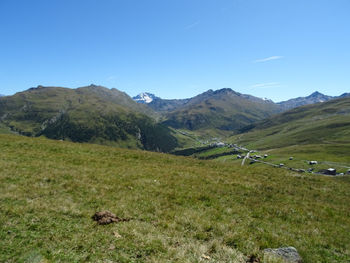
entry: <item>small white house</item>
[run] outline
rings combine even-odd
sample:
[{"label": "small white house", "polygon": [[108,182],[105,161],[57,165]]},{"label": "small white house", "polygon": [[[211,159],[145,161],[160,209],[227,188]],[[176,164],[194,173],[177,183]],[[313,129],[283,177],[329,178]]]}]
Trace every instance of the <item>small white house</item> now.
[{"label": "small white house", "polygon": [[326,174],[331,175],[336,175],[336,169],[332,168],[328,168],[330,169],[327,169]]},{"label": "small white house", "polygon": [[224,147],[225,145],[226,144],[222,142],[218,142],[214,145],[217,147]]}]

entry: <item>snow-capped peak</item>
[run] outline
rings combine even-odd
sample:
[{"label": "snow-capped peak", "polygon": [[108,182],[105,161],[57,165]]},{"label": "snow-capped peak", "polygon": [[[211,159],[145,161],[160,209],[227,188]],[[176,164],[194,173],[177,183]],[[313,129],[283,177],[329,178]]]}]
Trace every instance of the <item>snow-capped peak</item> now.
[{"label": "snow-capped peak", "polygon": [[264,97],[262,98],[261,99],[267,102],[273,102],[271,99]]},{"label": "snow-capped peak", "polygon": [[152,102],[153,100],[157,98],[154,94],[149,93],[145,92],[138,94],[137,96],[133,97],[134,101],[135,101],[139,103],[143,103],[147,104]]}]

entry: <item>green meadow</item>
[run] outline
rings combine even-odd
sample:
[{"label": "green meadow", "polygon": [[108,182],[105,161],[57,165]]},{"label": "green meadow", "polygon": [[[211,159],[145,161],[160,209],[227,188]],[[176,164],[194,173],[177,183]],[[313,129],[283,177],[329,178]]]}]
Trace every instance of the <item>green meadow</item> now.
[{"label": "green meadow", "polygon": [[[327,177],[293,173],[284,170],[255,165],[244,167],[231,162],[203,161],[188,157],[182,157],[136,150],[129,150],[97,145],[72,143],[41,138],[31,138],[13,135],[0,135],[0,262],[244,262],[253,255],[264,261],[262,249],[295,246],[305,262],[350,262],[350,177]],[[123,218],[129,218],[131,221],[99,226],[91,218],[94,212],[108,210]]]}]

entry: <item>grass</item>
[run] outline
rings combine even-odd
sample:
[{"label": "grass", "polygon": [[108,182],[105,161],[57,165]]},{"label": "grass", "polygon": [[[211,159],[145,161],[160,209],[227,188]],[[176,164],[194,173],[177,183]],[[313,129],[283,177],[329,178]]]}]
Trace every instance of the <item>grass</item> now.
[{"label": "grass", "polygon": [[[256,149],[271,156],[267,160],[276,164],[283,163],[290,167],[300,169],[312,168],[306,163],[311,160],[317,160],[320,164],[312,167],[317,171],[330,168],[336,168],[338,172],[348,172],[350,165],[350,158],[349,154],[350,150],[350,98],[343,98],[301,107],[288,111],[245,128],[245,133],[239,134],[227,139],[228,142],[236,143],[244,146],[250,149]],[[221,158],[221,160],[227,161],[231,158]],[[288,160],[290,156],[294,157],[293,161]]]},{"label": "grass", "polygon": [[72,89],[57,87],[40,87],[17,93],[12,96],[0,98],[0,133],[8,132],[9,129],[19,134],[36,137],[43,135],[52,139],[62,139],[77,142],[85,142],[139,149],[168,152],[179,146],[171,130],[157,122],[158,115],[144,105],[134,102],[128,95],[115,89],[110,89],[93,85],[76,89]]},{"label": "grass", "polygon": [[[277,165],[281,163],[290,168],[301,169],[308,170],[306,169],[313,168],[315,173],[330,168],[335,168],[338,173],[347,173],[350,169],[350,157],[348,153],[350,152],[350,145],[342,144],[324,144],[317,145],[296,145],[287,147],[265,150],[250,155],[258,155],[263,156],[264,154],[268,154],[268,158],[264,158],[261,160]],[[216,160],[238,164],[242,163],[242,159],[237,159],[237,154],[230,154],[232,155],[223,156],[216,158]],[[317,165],[309,165],[309,161],[313,160],[319,161]],[[253,165],[260,165],[258,162]],[[293,156],[292,160],[288,159]]]},{"label": "grass", "polygon": [[175,150],[192,147],[198,147],[203,146],[203,142],[200,140],[200,136],[199,136],[195,133],[191,131],[170,128],[170,129],[177,140],[178,146]]},{"label": "grass", "polygon": [[[350,258],[350,200],[350,177],[333,178],[305,175],[301,176],[283,170],[256,166],[242,167],[229,163],[222,163],[141,151],[121,149],[103,146],[54,141],[41,138],[30,138],[12,135],[0,135],[0,252],[0,262],[244,262],[249,255],[262,256],[262,249],[270,247],[293,246],[297,248],[305,262],[349,262]],[[98,227],[91,219],[93,213],[101,210],[109,210],[121,217],[132,218],[132,221]]]},{"label": "grass", "polygon": [[[265,151],[270,155],[268,159],[273,161],[276,163],[283,163],[290,167],[294,168],[303,169],[314,168],[315,171],[318,171],[330,168],[336,168],[338,173],[345,173],[350,170],[350,157],[348,153],[350,152],[350,144],[321,144],[319,145],[298,145],[281,148],[273,149]],[[313,160],[319,161],[317,165],[310,166],[307,162]],[[288,159],[291,156],[295,157],[292,161]]]},{"label": "grass", "polygon": [[227,141],[233,141],[243,145],[247,145],[249,148],[268,149],[281,148],[296,145],[342,144],[350,144],[350,98],[332,100],[328,102],[304,106],[286,112],[260,122],[251,126],[254,129],[244,128],[248,132],[234,136]]},{"label": "grass", "polygon": [[199,153],[197,156],[197,157],[202,158],[206,158],[217,155],[228,153],[232,152],[233,150],[227,147],[217,147],[212,149],[211,149],[207,151]]},{"label": "grass", "polygon": [[12,130],[1,123],[0,124],[0,134],[12,134],[14,133],[10,131]]},{"label": "grass", "polygon": [[192,155],[192,157],[205,160],[213,159],[217,159],[223,156],[230,156],[235,155],[235,156],[239,153],[237,150],[227,147],[216,147],[205,150],[197,152]]}]

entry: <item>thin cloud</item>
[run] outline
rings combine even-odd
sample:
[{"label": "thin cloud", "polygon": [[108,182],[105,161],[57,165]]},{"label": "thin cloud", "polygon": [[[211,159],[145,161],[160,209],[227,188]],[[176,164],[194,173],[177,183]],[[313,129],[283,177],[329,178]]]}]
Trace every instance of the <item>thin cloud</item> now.
[{"label": "thin cloud", "polygon": [[195,22],[190,24],[186,26],[185,27],[186,31],[187,30],[191,29],[199,25],[200,24],[200,20],[196,21]]},{"label": "thin cloud", "polygon": [[255,60],[254,63],[260,63],[274,60],[278,60],[284,58],[283,56],[270,56],[272,57],[268,57],[261,59]]},{"label": "thin cloud", "polygon": [[281,84],[278,82],[271,82],[267,83],[260,83],[252,85],[251,88],[272,88],[281,87]]},{"label": "thin cloud", "polygon": [[114,81],[119,77],[115,75],[113,75],[106,78],[108,79],[105,80],[110,81]]}]

